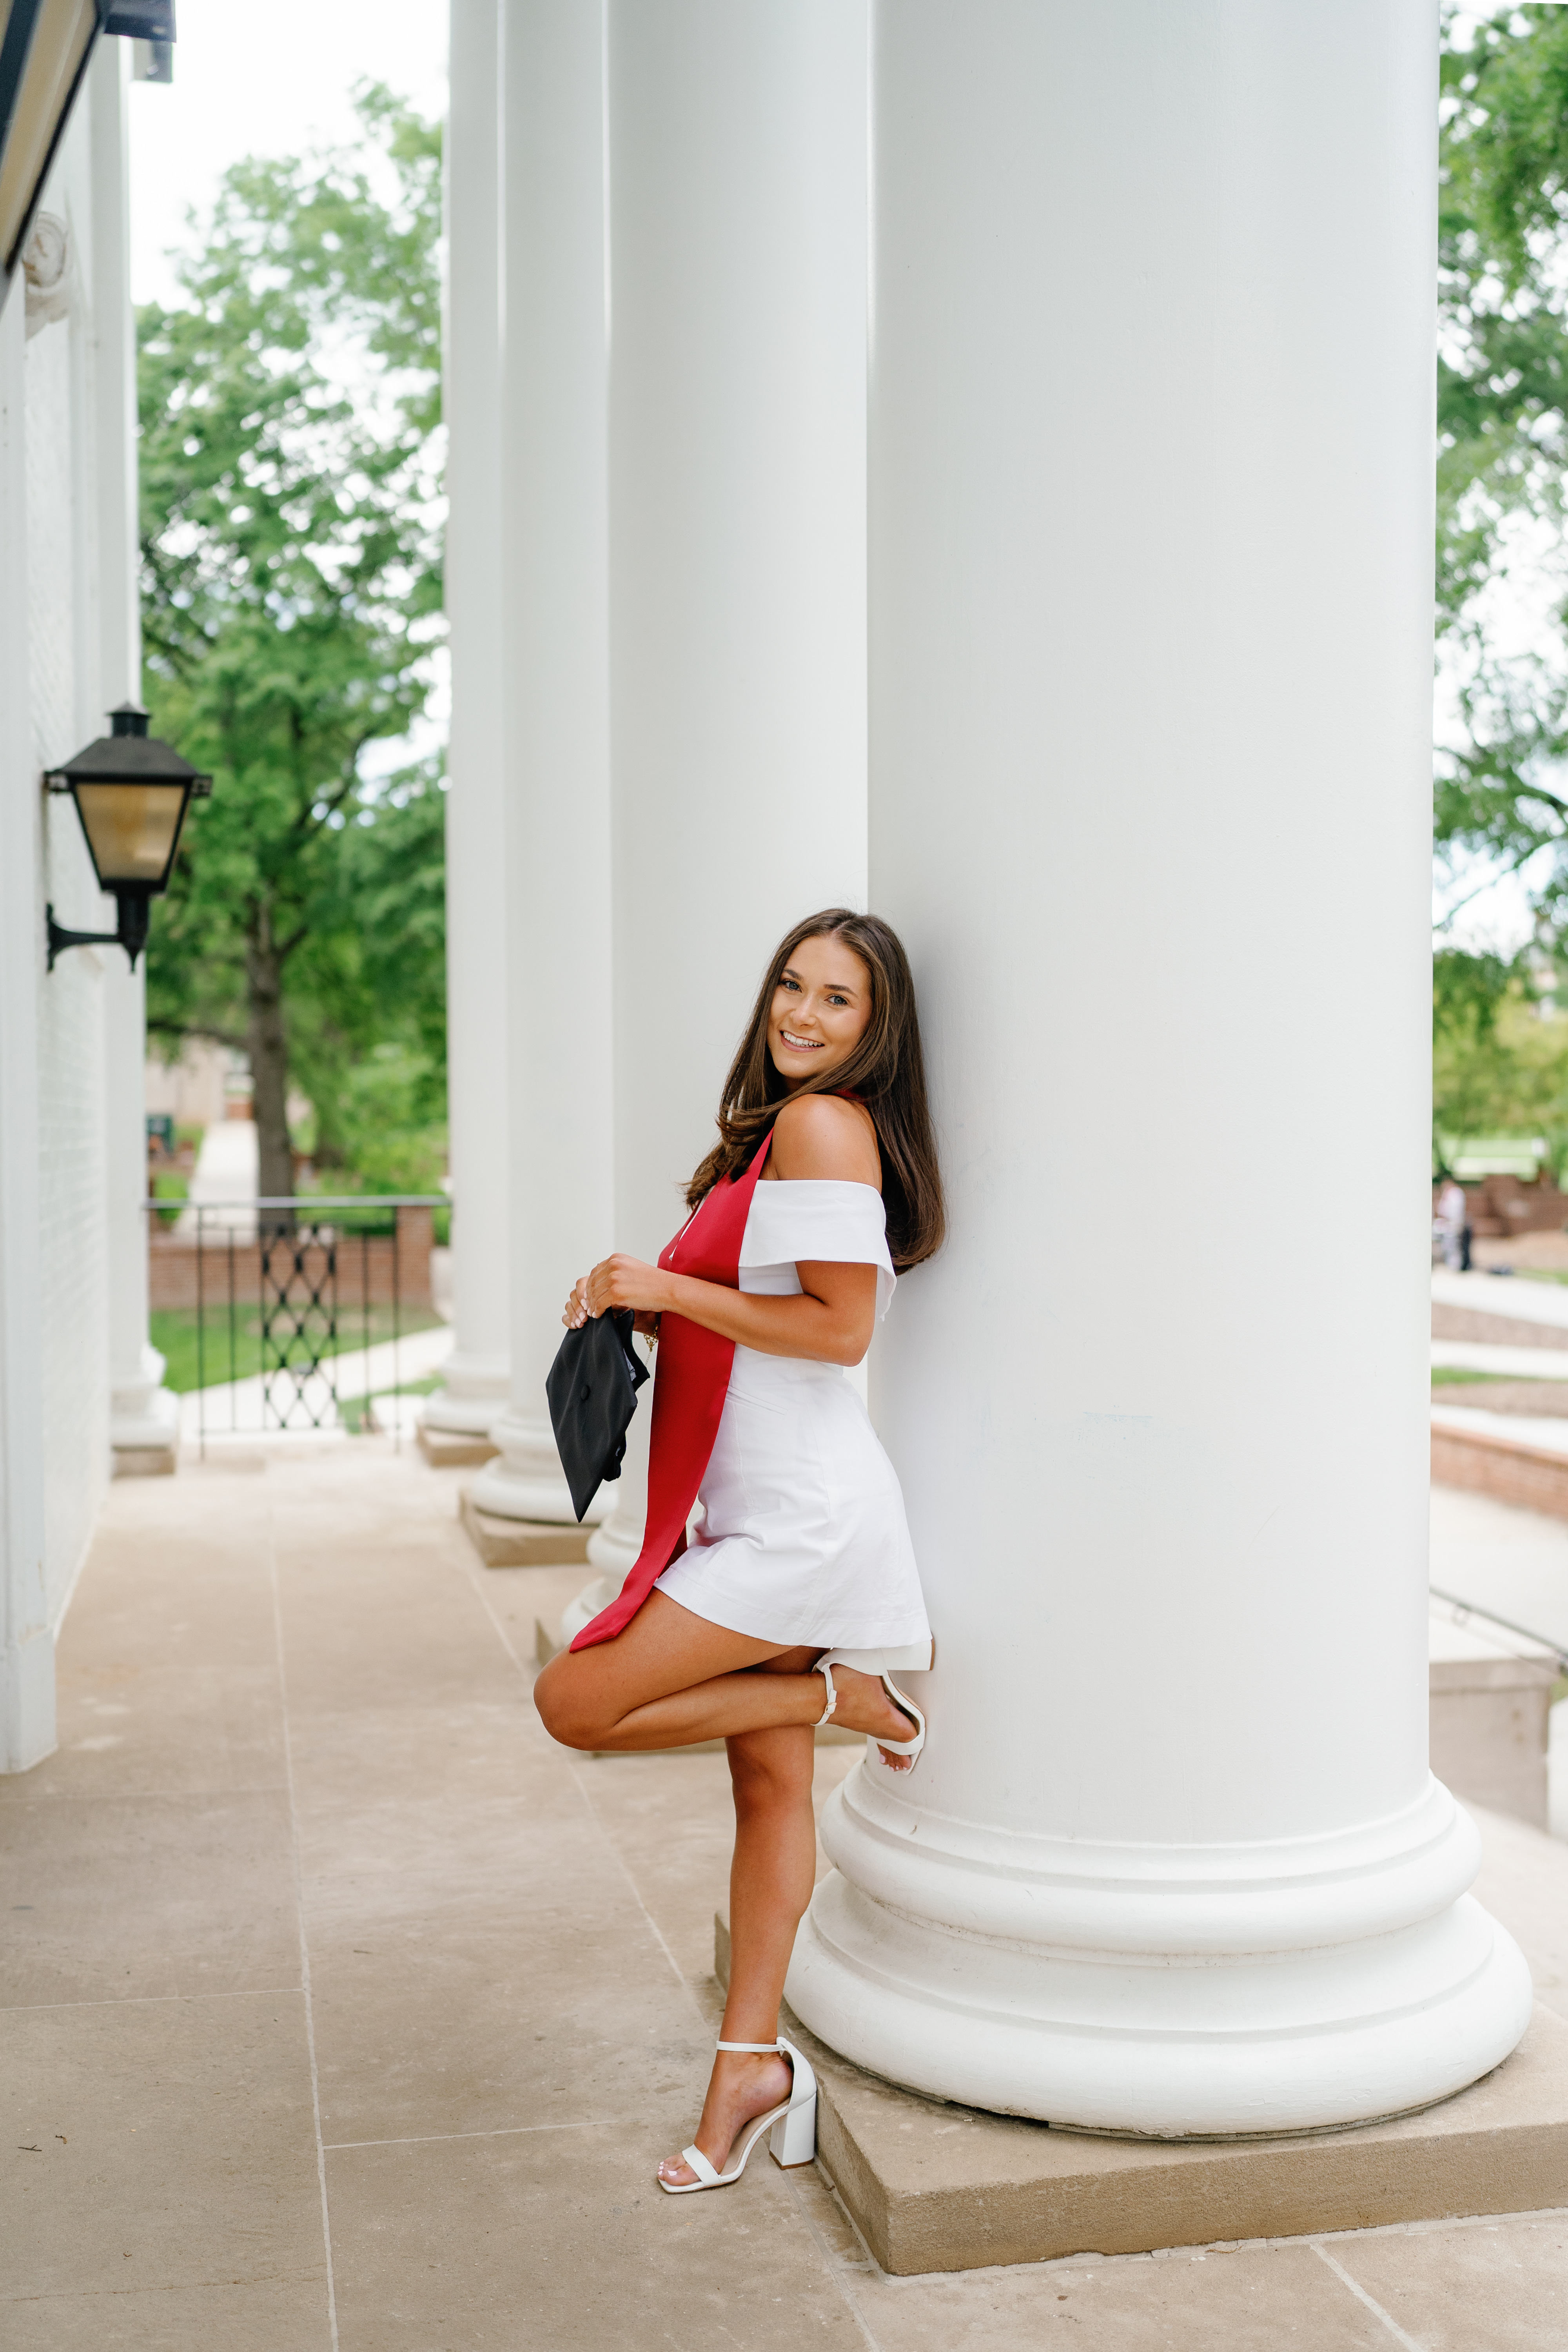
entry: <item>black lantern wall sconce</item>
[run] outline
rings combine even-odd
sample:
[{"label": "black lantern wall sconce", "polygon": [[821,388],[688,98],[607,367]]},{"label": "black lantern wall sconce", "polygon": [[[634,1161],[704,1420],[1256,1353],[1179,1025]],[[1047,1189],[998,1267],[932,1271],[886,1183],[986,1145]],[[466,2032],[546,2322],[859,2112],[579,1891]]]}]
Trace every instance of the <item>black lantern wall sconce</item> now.
[{"label": "black lantern wall sconce", "polygon": [[148,714],[129,703],[110,713],[112,735],[97,740],[45,778],[50,793],[72,794],[100,889],[116,896],[119,926],[114,933],[76,932],[55,923],[52,904],[47,909],[47,965],[51,971],[60,952],[79,946],[118,944],[125,950],[133,971],[148,937],[151,898],[166,891],[190,800],[210,796],[212,778],[197,772],[165,742],[147,736]]}]

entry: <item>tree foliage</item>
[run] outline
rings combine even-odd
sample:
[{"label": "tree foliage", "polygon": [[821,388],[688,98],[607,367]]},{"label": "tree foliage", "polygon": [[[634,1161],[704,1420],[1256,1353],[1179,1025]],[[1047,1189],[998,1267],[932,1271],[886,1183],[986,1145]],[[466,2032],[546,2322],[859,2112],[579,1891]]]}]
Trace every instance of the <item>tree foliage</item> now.
[{"label": "tree foliage", "polygon": [[1445,1139],[1497,1135],[1542,1136],[1551,1165],[1560,1171],[1568,1161],[1568,1017],[1542,1018],[1542,1006],[1531,980],[1506,959],[1447,950],[1436,957],[1434,1081],[1435,1166],[1445,1165]]},{"label": "tree foliage", "polygon": [[[1439,222],[1440,317],[1437,589],[1439,637],[1456,689],[1457,724],[1439,751],[1435,829],[1439,852],[1479,854],[1487,874],[1531,866],[1530,887],[1543,936],[1553,936],[1568,898],[1568,565],[1563,565],[1563,474],[1568,432],[1568,11],[1530,4],[1468,26],[1447,11]],[[1526,550],[1556,581],[1554,641],[1526,652],[1510,651],[1497,630],[1498,598]]]},{"label": "tree foliage", "polygon": [[149,954],[149,1025],[166,1042],[200,1033],[243,1045],[251,1056],[265,1193],[292,1190],[286,1102],[291,1077],[314,1104],[317,1156],[384,1183],[429,1182],[444,1090],[441,779],[430,761],[369,782],[363,768],[368,746],[404,738],[426,704],[441,606],[438,486],[440,132],[379,88],[360,97],[364,144],[352,153],[238,163],[226,173],[211,222],[178,270],[184,302],[139,316],[146,688],[156,729],[215,777],[212,800],[196,807]]}]

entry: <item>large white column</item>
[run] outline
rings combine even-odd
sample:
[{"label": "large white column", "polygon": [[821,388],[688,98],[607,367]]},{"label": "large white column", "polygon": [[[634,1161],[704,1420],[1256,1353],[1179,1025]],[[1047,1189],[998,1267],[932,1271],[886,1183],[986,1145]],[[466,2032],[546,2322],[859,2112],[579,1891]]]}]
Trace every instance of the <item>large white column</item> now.
[{"label": "large white column", "polygon": [[600,0],[503,0],[501,215],[504,335],[499,500],[505,553],[500,666],[504,700],[513,1384],[510,1406],[490,1433],[502,1454],[475,1478],[472,1496],[484,1509],[521,1519],[572,1522],[574,1516],[547,1418],[543,1382],[561,1335],[560,1308],[573,1280],[610,1246],[612,1190],[609,837],[606,616],[604,44]]},{"label": "large white column", "polygon": [[[1520,1952],[1469,1897],[1476,1832],[1426,1767],[1426,968],[1436,26],[1428,0],[894,0],[879,12],[871,481],[872,887],[915,959],[952,1211],[947,1251],[901,1288],[873,1383],[879,1425],[900,1471],[937,1636],[929,1749],[907,1782],[862,1763],[824,1826],[833,1862],[799,1941],[788,1997],[806,2023],[866,2066],[938,2096],[1070,2124],[1170,2136],[1302,2129],[1417,2106],[1476,2079],[1518,2042],[1531,2000]],[[1358,1175],[1354,1238],[1322,1226],[1315,1156],[1353,1135]]]},{"label": "large white column", "polygon": [[[616,1246],[652,1259],[684,1219],[683,1185],[712,1140],[719,1091],[768,956],[790,923],[825,905],[865,903],[864,474],[867,26],[857,0],[609,0],[609,103],[613,320],[610,410],[611,617],[616,929]],[[644,1486],[629,1469],[613,1522],[595,1538],[590,1556],[607,1570],[626,1566],[640,1543]]]},{"label": "large white column", "polygon": [[29,698],[24,308],[20,271],[0,312],[0,825],[9,847],[0,861],[0,1771],[25,1771],[56,1746],[55,1663],[45,1572],[43,1418],[38,1365],[41,1326],[37,992],[44,967],[40,802]]},{"label": "large white column", "polygon": [[[141,701],[141,638],[139,619],[134,324],[130,294],[126,79],[130,57],[122,40],[100,41],[89,68],[92,193],[91,263],[94,584],[98,634],[89,731],[107,732],[107,712],[121,703]],[[118,1469],[174,1470],[181,1421],[177,1397],[162,1384],[165,1360],[149,1339],[144,968],[132,973],[117,950],[102,957],[106,1108],[107,1243],[111,1447]]]},{"label": "large white column", "polygon": [[499,170],[499,0],[451,0],[450,94],[446,160],[447,265],[444,402],[448,430],[446,597],[450,633],[452,695],[447,804],[448,1109],[454,1209],[452,1237],[454,1349],[421,1418],[433,1430],[483,1438],[505,1406],[510,1390],[510,1253],[507,940],[509,900],[504,850],[502,563]]}]

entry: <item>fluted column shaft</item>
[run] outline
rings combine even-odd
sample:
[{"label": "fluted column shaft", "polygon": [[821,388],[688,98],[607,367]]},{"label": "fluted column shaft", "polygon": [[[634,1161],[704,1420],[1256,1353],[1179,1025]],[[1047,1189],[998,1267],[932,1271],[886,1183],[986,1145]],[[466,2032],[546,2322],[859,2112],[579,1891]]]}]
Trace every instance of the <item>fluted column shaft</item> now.
[{"label": "fluted column shaft", "polygon": [[[129,61],[122,42],[100,41],[89,65],[86,95],[91,139],[92,482],[96,561],[92,570],[97,643],[82,722],[90,735],[107,729],[109,710],[128,700],[139,704],[142,693],[138,562],[134,323],[130,293],[126,74]],[[166,1363],[149,1339],[147,1194],[145,968],[131,973],[121,954],[103,958],[106,1217],[111,1448],[121,1465],[174,1468],[179,1431],[179,1400],[162,1384]]]},{"label": "fluted column shaft", "polygon": [[[793,921],[827,903],[865,903],[864,452],[866,186],[866,16],[838,0],[609,0],[612,321],[609,422],[616,1015],[616,1244],[651,1260],[683,1219],[682,1186],[713,1139],[718,1094],[770,950]],[[640,1540],[641,1486],[628,1476],[614,1521],[595,1538],[592,1556],[608,1570],[629,1563]]]},{"label": "fluted column shaft", "polygon": [[503,0],[501,209],[503,347],[499,494],[504,571],[499,669],[503,709],[510,1142],[512,1402],[491,1433],[502,1454],[475,1478],[473,1496],[484,1508],[523,1519],[568,1522],[574,1517],[546,1414],[543,1381],[561,1334],[560,1308],[572,1281],[607,1249],[611,1225],[611,924],[606,640],[605,398],[606,365],[603,20],[599,0]]},{"label": "fluted column shaft", "polygon": [[[1436,26],[1426,0],[1247,1],[887,0],[878,8],[871,462],[872,889],[915,959],[951,1194],[952,1242],[901,1293],[873,1381],[873,1408],[902,1478],[937,1639],[929,1749],[907,1782],[868,1761],[829,1809],[827,1878],[799,1942],[789,1996],[805,2021],[864,2064],[939,2095],[1067,2123],[1171,2135],[1305,2128],[1417,2105],[1492,2067],[1523,2032],[1530,1988],[1518,1951],[1468,1895],[1476,1833],[1426,1768],[1426,989]],[[1308,1215],[1315,1152],[1354,1137],[1354,1242]]]},{"label": "fluted column shaft", "polygon": [[448,256],[444,399],[449,437],[445,582],[453,671],[447,820],[448,1101],[454,1213],[452,1241],[454,1343],[441,1389],[426,1402],[422,1417],[432,1429],[483,1436],[505,1406],[510,1391],[510,1146],[506,1076],[509,1021],[502,686],[500,457],[501,383],[499,179],[500,0],[451,0],[450,123],[445,160]]}]

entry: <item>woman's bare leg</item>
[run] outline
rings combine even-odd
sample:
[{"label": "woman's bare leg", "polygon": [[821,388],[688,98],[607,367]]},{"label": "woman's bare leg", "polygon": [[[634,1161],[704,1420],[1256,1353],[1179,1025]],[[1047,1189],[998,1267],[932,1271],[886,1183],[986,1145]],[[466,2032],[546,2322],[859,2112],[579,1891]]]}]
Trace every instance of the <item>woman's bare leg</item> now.
[{"label": "woman's bare leg", "polygon": [[[788,1726],[733,1735],[727,1741],[737,1829],[731,1874],[731,1974],[721,2040],[772,2043],[776,2037],[784,1979],[798,1924],[811,1898],[816,1872],[816,1839],[812,1803],[814,1745],[809,1726]],[[717,2053],[695,2143],[719,2169],[724,2168],[736,2137],[749,2122],[789,2096],[792,2068],[780,2055]],[[757,1678],[800,1675],[815,1652],[788,1652],[752,1671]],[[660,2166],[661,2177],[679,2184],[695,2177],[677,2157]]]},{"label": "woman's bare leg", "polygon": [[[715,1626],[656,1591],[619,1636],[584,1651],[559,1654],[541,1674],[534,1685],[535,1704],[553,1738],[578,1748],[639,1752],[783,1727],[809,1728],[820,1719],[825,1696],[822,1677],[780,1659],[805,1662],[817,1654],[807,1650],[779,1651],[774,1645]],[[835,1722],[876,1738],[906,1739],[911,1728],[908,1718],[888,1699],[878,1677],[836,1669],[841,1693]],[[773,1670],[764,1677],[750,1670],[765,1663]]]}]

